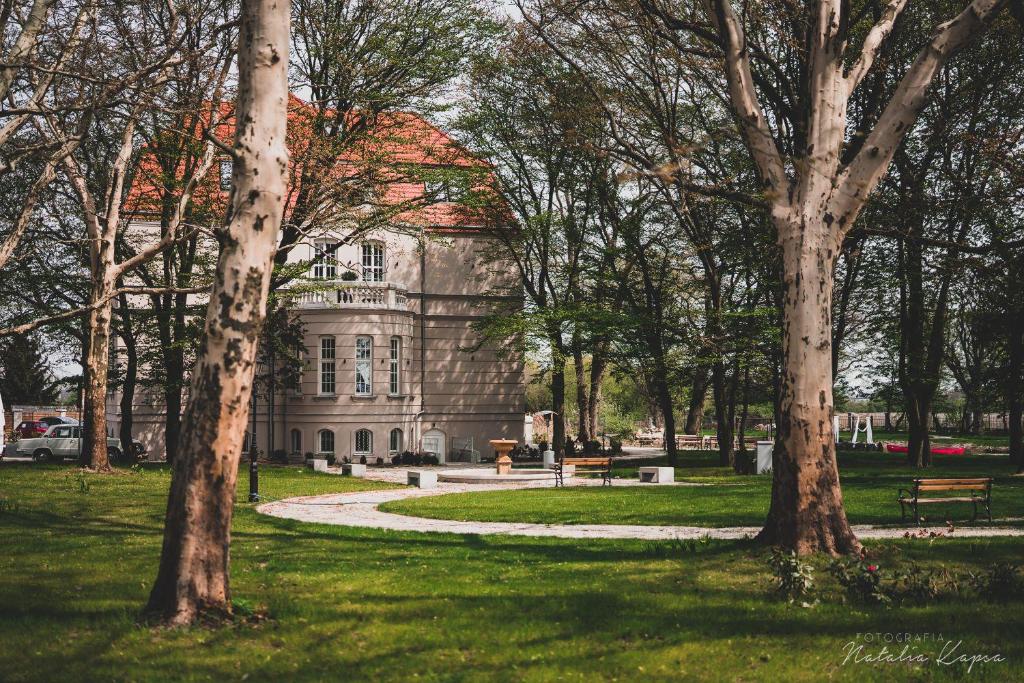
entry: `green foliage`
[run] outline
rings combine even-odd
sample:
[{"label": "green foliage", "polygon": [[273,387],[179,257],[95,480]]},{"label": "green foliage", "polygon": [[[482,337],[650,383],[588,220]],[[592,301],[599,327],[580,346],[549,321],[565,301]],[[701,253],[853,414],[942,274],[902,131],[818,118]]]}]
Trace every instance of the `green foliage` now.
[{"label": "green foliage", "polygon": [[984,598],[995,601],[1001,601],[1024,594],[1024,576],[1021,565],[1008,562],[1001,562],[990,565],[984,572],[970,574],[968,580],[973,588]]},{"label": "green foliage", "polygon": [[799,603],[804,607],[810,606],[814,584],[814,568],[811,564],[800,559],[794,551],[787,551],[777,547],[772,549],[768,562],[773,574],[775,585],[775,592],[781,597],[791,603]]},{"label": "green foliage", "polygon": [[14,404],[31,405],[50,405],[56,401],[59,383],[54,377],[44,356],[44,351],[38,336],[34,334],[26,334],[0,338],[0,396],[8,410]]},{"label": "green foliage", "polygon": [[883,572],[879,565],[860,559],[836,559],[831,562],[828,568],[829,572],[844,589],[848,598],[855,602],[877,605],[884,605],[890,603],[892,599],[888,591],[882,586]]}]

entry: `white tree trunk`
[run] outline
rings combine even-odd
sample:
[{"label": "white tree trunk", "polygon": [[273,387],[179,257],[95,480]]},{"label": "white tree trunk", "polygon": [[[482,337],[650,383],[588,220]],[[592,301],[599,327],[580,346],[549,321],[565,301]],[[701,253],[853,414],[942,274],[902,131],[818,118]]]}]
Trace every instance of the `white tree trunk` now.
[{"label": "white tree trunk", "polygon": [[858,551],[860,546],[848,523],[844,510],[837,469],[833,428],[834,409],[832,388],[831,353],[833,270],[839,245],[835,233],[820,217],[792,215],[776,219],[783,256],[783,353],[780,389],[780,419],[773,458],[773,485],[771,507],[759,539],[804,553],[822,551],[832,554],[845,554]]},{"label": "white tree trunk", "polygon": [[216,277],[207,311],[204,335],[192,378],[191,395],[183,424],[180,450],[174,466],[160,567],[147,609],[172,625],[193,623],[203,612],[230,613],[229,566],[230,532],[238,467],[251,394],[258,337],[264,318],[274,252],[283,211],[288,154],[285,142],[287,115],[287,60],[290,5],[276,0],[242,0],[239,42],[239,82],[231,214],[222,234]]}]

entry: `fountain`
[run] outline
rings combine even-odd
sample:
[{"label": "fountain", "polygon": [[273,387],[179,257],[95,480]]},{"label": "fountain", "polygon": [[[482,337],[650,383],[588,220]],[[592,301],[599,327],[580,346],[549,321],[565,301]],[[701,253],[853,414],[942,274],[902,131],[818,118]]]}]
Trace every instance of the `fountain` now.
[{"label": "fountain", "polygon": [[528,468],[512,469],[511,450],[519,444],[516,440],[508,439],[493,439],[488,442],[496,451],[496,466],[494,471],[480,468],[449,470],[438,471],[438,481],[447,482],[486,484],[524,483],[549,481],[554,482],[555,474],[553,470],[542,468]]},{"label": "fountain", "polygon": [[511,471],[512,460],[510,456],[511,451],[519,442],[509,439],[493,439],[488,442],[495,450],[497,454],[496,461],[496,471],[498,475],[509,475]]}]

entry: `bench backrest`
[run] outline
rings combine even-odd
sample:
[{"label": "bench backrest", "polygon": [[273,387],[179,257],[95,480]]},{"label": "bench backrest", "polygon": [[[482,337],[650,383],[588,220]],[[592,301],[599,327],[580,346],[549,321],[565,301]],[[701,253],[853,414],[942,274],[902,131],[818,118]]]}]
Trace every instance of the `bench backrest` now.
[{"label": "bench backrest", "polygon": [[563,464],[581,466],[610,466],[611,462],[611,458],[563,458]]},{"label": "bench backrest", "polygon": [[937,479],[933,478],[927,479],[914,479],[916,490],[922,491],[965,490],[986,490],[990,488],[992,482],[992,478]]}]

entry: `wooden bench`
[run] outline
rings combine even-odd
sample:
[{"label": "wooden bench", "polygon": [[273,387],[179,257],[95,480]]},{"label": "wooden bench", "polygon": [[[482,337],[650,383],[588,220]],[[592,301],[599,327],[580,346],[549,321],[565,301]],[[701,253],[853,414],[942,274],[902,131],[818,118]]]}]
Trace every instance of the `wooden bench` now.
[{"label": "wooden bench", "polygon": [[611,465],[612,459],[609,457],[601,457],[599,458],[564,458],[560,461],[556,462],[553,467],[556,477],[556,487],[564,485],[563,475],[565,467],[570,466],[574,467],[574,473],[595,474],[600,474],[602,477],[602,485],[611,485]]},{"label": "wooden bench", "polygon": [[[973,522],[977,519],[979,504],[984,504],[989,522],[993,521],[990,507],[992,482],[992,478],[926,479],[914,479],[914,487],[909,490],[900,488],[898,494],[898,502],[901,508],[901,520],[906,520],[906,506],[913,508],[916,525],[920,525],[919,505],[965,502],[974,504]],[[940,492],[970,492],[969,495],[933,495]]]},{"label": "wooden bench", "polygon": [[676,438],[677,448],[682,449],[704,450],[705,437],[698,435],[678,435]]}]

